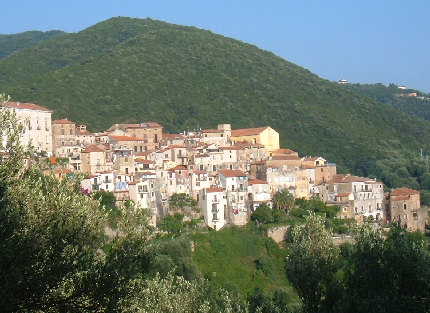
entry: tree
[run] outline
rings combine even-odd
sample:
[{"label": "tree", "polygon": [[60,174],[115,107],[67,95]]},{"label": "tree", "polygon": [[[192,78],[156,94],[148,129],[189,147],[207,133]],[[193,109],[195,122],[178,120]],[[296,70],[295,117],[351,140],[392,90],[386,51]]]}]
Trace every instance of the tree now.
[{"label": "tree", "polygon": [[263,203],[258,206],[252,214],[251,216],[251,220],[255,221],[256,220],[259,222],[264,224],[267,223],[273,222],[273,220],[271,212],[271,208],[265,203]]},{"label": "tree", "polygon": [[336,310],[342,312],[430,312],[430,257],[421,235],[410,233],[398,227],[391,230],[385,240],[380,233],[368,227],[364,227],[357,230],[356,235],[356,243],[346,257],[348,261],[345,270],[345,285],[344,296],[340,298]]},{"label": "tree", "polygon": [[286,211],[288,211],[292,209],[294,205],[294,196],[286,189],[282,189],[282,191],[276,193],[273,197],[273,201],[274,207],[278,209],[282,209]]},{"label": "tree", "polygon": [[0,256],[0,306],[4,312],[25,310],[38,311],[54,310],[58,308],[69,311],[77,311],[93,308],[94,303],[89,296],[94,265],[99,263],[101,257],[97,250],[101,248],[104,236],[102,227],[103,215],[97,202],[77,193],[76,184],[71,180],[58,181],[56,178],[42,175],[34,165],[30,165],[28,169],[22,167],[25,151],[18,140],[24,128],[13,111],[2,109],[0,113],[0,132],[6,135],[1,147],[2,153],[0,161],[0,247],[2,252]]},{"label": "tree", "polygon": [[292,229],[292,242],[288,247],[288,252],[286,260],[286,272],[289,279],[297,291],[299,296],[303,302],[303,308],[305,312],[316,312],[329,311],[333,304],[336,292],[335,292],[339,285],[335,275],[338,268],[338,259],[339,253],[338,248],[334,246],[332,239],[332,234],[330,230],[325,228],[325,221],[323,217],[311,213],[306,219],[306,223],[304,227],[296,226]]}]

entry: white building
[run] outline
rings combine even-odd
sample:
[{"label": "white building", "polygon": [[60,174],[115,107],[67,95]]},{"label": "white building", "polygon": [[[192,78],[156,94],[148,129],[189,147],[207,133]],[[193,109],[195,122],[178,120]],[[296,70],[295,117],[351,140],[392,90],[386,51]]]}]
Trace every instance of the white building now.
[{"label": "white building", "polygon": [[52,111],[46,108],[31,103],[9,102],[4,105],[7,108],[13,109],[19,119],[25,126],[25,131],[20,138],[23,146],[25,147],[29,145],[33,146],[37,152],[46,152],[48,156],[52,156],[52,138],[51,119]]},{"label": "white building", "polygon": [[228,219],[228,223],[234,225],[245,225],[248,221],[249,214],[248,209],[248,180],[246,175],[242,171],[238,170],[224,170],[218,172],[219,185],[226,190],[228,211],[227,212]]},{"label": "white building", "polygon": [[199,191],[199,199],[198,203],[205,221],[206,225],[216,230],[220,229],[226,224],[225,217],[225,211],[227,208],[227,201],[225,192],[220,188],[205,188]]}]

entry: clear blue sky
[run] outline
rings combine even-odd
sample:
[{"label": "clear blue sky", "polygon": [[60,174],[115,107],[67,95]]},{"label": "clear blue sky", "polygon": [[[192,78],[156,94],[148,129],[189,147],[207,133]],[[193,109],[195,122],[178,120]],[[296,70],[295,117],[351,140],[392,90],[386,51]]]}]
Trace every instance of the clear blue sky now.
[{"label": "clear blue sky", "polygon": [[256,45],[307,69],[321,77],[333,81],[346,78],[349,82],[370,83],[380,82],[384,84],[392,83],[430,92],[430,0],[424,0],[286,0],[242,0],[200,1],[182,0],[85,0],[0,0],[0,34],[9,34],[32,30],[62,30],[68,32],[77,32],[96,23],[115,16],[123,16],[155,19],[177,24],[193,26]]}]

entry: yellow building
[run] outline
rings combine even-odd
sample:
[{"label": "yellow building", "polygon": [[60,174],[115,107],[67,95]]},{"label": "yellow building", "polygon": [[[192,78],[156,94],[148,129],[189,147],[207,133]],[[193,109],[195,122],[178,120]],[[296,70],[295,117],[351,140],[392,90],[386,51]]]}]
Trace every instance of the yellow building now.
[{"label": "yellow building", "polygon": [[268,156],[272,155],[273,151],[278,150],[280,146],[279,143],[279,133],[270,127],[266,125],[265,127],[253,128],[242,129],[232,130],[230,139],[233,144],[243,142],[256,143],[265,146]]}]

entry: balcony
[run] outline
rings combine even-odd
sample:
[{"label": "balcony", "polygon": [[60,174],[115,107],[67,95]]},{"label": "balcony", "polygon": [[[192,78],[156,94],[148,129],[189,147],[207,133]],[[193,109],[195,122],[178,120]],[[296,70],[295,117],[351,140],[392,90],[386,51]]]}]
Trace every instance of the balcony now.
[{"label": "balcony", "polygon": [[221,201],[218,199],[214,199],[213,198],[212,203],[218,203]]}]

